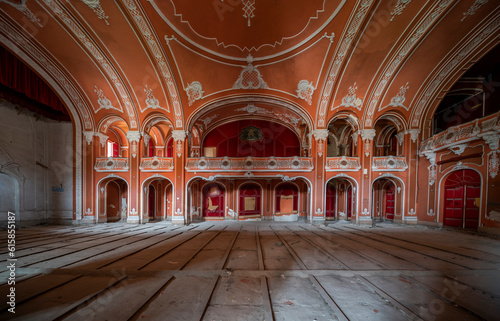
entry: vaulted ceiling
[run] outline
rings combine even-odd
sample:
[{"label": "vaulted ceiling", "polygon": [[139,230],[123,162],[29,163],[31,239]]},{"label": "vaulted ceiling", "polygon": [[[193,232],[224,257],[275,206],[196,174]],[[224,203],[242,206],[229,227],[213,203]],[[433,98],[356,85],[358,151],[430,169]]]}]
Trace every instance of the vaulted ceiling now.
[{"label": "vaulted ceiling", "polygon": [[0,0],[0,42],[41,76],[57,94],[75,118],[81,119],[82,130],[96,130],[111,117],[124,119],[129,129],[143,131],[145,120],[156,114],[166,115],[175,129],[186,129],[197,124],[222,123],[225,118],[258,117],[275,119],[293,126],[306,125],[309,130],[327,127],[330,120],[340,112],[346,112],[359,121],[359,128],[372,128],[381,115],[392,115],[402,123],[400,128],[422,128],[447,91],[472,65],[500,42],[500,7],[498,1],[470,0],[413,1],[409,0],[310,0],[306,1],[292,0],[120,0],[110,1],[88,0]]}]

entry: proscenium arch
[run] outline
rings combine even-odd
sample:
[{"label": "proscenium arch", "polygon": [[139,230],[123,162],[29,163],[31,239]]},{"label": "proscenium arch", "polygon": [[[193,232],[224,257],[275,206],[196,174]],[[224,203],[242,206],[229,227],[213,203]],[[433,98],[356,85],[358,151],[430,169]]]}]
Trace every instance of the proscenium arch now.
[{"label": "proscenium arch", "polygon": [[[0,34],[0,40],[1,44],[12,52],[27,66],[36,72],[41,79],[52,89],[59,98],[68,112],[71,119],[73,130],[73,139],[74,155],[73,159],[74,165],[73,175],[74,185],[73,193],[74,205],[74,214],[73,221],[79,222],[83,217],[83,204],[84,200],[83,183],[82,157],[78,157],[83,155],[82,134],[82,127],[88,130],[94,130],[94,123],[91,116],[86,122],[81,118],[72,101],[69,97],[70,93],[53,78],[53,76],[48,74],[38,61],[35,61],[15,44]],[[80,107],[84,109],[84,113],[91,115],[88,105],[82,103]],[[77,95],[80,97],[84,96],[77,89]],[[76,85],[72,88],[78,88]],[[31,47],[31,44],[26,45]],[[51,63],[47,61],[45,63]]]},{"label": "proscenium arch", "polygon": [[[301,106],[295,102],[269,95],[243,95],[245,96],[238,95],[228,97],[219,99],[215,101],[211,101],[201,105],[194,111],[191,114],[187,121],[186,129],[190,132],[196,122],[205,116],[219,109],[234,108],[242,108],[250,104],[255,104],[259,106],[272,106],[281,108],[298,116],[304,123],[310,132],[313,128],[313,121],[310,114]],[[277,120],[273,122],[278,122],[279,117],[269,117],[272,115],[266,114],[264,120],[273,121],[270,119]],[[248,117],[249,113],[240,112],[240,115]]]},{"label": "proscenium arch", "polygon": [[[440,225],[440,220],[442,207],[441,202],[442,195],[444,194],[444,185],[447,179],[453,172],[466,169],[475,171],[479,176],[481,180],[481,184],[480,195],[483,196],[484,188],[485,180],[481,172],[476,164],[468,163],[457,168],[457,166],[451,167],[444,170],[440,179],[437,187],[439,192],[436,207],[436,222]],[[479,211],[479,220],[478,225],[481,226],[483,213],[482,214],[483,206],[483,200],[480,204]],[[480,197],[482,201],[484,197]],[[444,218],[444,212],[443,215]],[[444,224],[444,222],[441,223]]]}]

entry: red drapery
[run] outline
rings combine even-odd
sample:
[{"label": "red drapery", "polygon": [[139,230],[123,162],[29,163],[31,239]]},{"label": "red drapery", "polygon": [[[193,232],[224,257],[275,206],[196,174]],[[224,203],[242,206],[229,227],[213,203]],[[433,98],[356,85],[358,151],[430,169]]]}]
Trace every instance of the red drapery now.
[{"label": "red drapery", "polygon": [[[52,90],[41,78],[17,58],[4,48],[0,46],[0,82],[3,86],[2,95],[4,99],[10,100],[14,103],[19,104],[26,108],[31,109],[46,116],[43,112],[44,108],[46,112],[50,112],[61,115],[65,120],[69,120],[68,113],[56,94]],[[19,93],[23,94],[29,99],[22,101],[22,97]],[[39,103],[40,104],[30,104],[30,99]],[[9,93],[6,87],[18,93]]]}]

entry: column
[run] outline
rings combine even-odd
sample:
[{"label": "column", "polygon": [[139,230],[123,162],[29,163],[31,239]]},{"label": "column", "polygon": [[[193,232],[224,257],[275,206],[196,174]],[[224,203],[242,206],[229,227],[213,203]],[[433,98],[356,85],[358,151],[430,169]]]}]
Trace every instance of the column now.
[{"label": "column", "polygon": [[96,214],[96,204],[94,198],[95,189],[94,188],[94,149],[98,143],[94,141],[94,131],[84,131],[83,133],[85,142],[82,147],[83,151],[82,158],[82,186],[83,210],[82,223],[94,223],[96,220],[95,216]]},{"label": "column", "polygon": [[406,194],[406,205],[403,220],[404,223],[411,223],[415,224],[418,220],[417,215],[417,210],[422,213],[427,211],[425,203],[420,210],[416,201],[418,181],[417,183],[418,173],[417,159],[418,157],[418,148],[420,129],[410,129],[410,130],[405,131],[411,135],[406,135],[405,144],[408,148],[406,150],[406,154],[408,166],[408,180]]}]

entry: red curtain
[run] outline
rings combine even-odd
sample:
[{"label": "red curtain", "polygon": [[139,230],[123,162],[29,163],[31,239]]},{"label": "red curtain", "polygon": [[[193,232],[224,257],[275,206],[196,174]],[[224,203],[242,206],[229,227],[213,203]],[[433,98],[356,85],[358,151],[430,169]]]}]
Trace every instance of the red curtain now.
[{"label": "red curtain", "polygon": [[68,115],[67,111],[57,96],[47,84],[35,73],[17,58],[4,48],[0,46],[0,83],[4,86],[24,95],[31,99],[63,114]]}]

